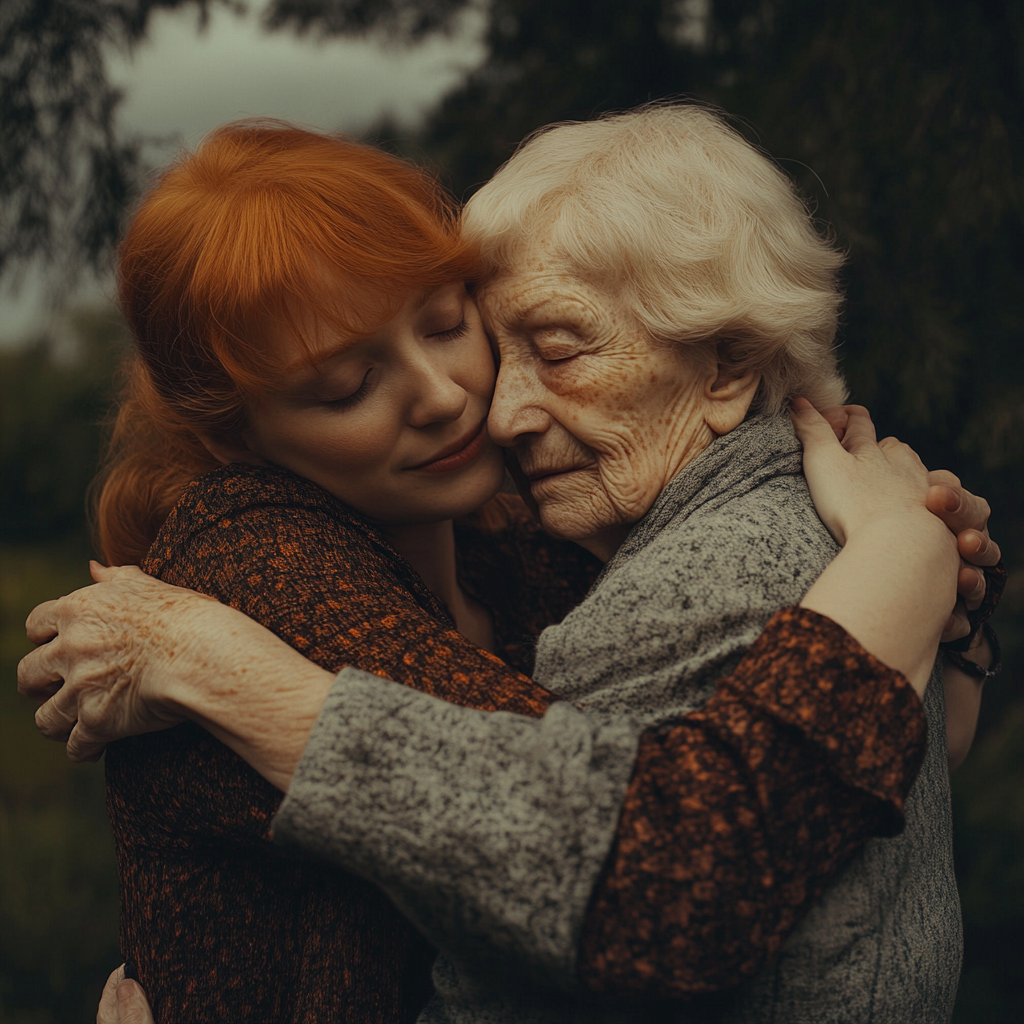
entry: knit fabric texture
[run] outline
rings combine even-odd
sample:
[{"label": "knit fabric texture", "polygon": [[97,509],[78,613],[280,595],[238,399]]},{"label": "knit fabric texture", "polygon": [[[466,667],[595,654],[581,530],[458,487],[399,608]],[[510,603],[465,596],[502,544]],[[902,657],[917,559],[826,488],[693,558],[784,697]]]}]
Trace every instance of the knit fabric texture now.
[{"label": "knit fabric texture", "polygon": [[[122,956],[134,966],[161,1024],[220,1020],[240,1024],[410,1021],[428,999],[433,951],[375,886],[338,869],[288,854],[270,842],[269,825],[283,795],[227,748],[193,724],[113,743],[106,753],[107,795],[120,875]],[[491,612],[503,661],[467,642],[421,579],[365,521],[313,484],[278,469],[232,465],[192,482],[164,525],[142,568],[173,584],[200,590],[242,610],[317,663],[335,672],[348,663],[476,708],[541,715],[552,697],[511,666],[529,671],[533,639],[544,626],[560,618],[583,596],[600,567],[583,549],[551,540],[534,524],[518,499],[502,496],[456,527],[462,581]]]},{"label": "knit fabric texture", "polygon": [[[722,969],[734,981],[764,963],[838,866],[870,835],[898,830],[877,803],[897,806],[920,761],[921,741],[879,742],[873,759],[864,745],[892,731],[892,721],[853,726],[833,716],[830,736],[790,735],[788,759],[776,737],[807,727],[806,720],[787,721],[777,702],[734,685],[721,687],[694,726],[664,734],[680,714],[707,703],[719,676],[733,671],[774,612],[800,598],[836,551],[813,509],[800,470],[800,448],[786,419],[755,417],[716,443],[672,482],[606,568],[585,602],[540,639],[534,678],[574,704],[555,705],[540,722],[450,709],[348,670],[340,675],[274,826],[279,840],[344,864],[378,883],[444,952],[434,973],[438,993],[422,1020],[459,1022],[647,1019],[644,1010],[565,991],[581,976],[590,988],[642,995],[694,995],[711,988],[692,967],[727,949]],[[655,921],[664,912],[624,876],[651,877],[650,859],[631,836],[651,777],[667,772],[664,812],[679,818],[681,789],[698,805],[686,836],[673,827],[676,900],[698,902],[715,944],[703,955],[678,940],[667,953],[656,946],[667,930]],[[690,866],[694,854],[718,861],[709,825],[729,858],[738,847],[770,850],[761,892],[751,892],[749,861],[733,874],[712,871],[714,894]],[[881,676],[904,708],[917,704],[883,667],[852,659],[844,686],[878,694]],[[811,815],[803,849],[765,836],[801,803],[792,799],[796,779],[809,788],[803,810]],[[617,909],[630,955],[605,955],[589,938],[605,929],[592,908]],[[703,785],[731,772],[730,812],[700,802]],[[738,740],[753,704],[764,745]],[[618,884],[643,898],[639,913],[609,895]],[[787,660],[786,674],[805,684],[816,660],[808,655],[806,670]],[[863,790],[837,815],[838,786]],[[771,676],[772,647],[758,650],[760,674]],[[883,764],[890,783],[881,793],[866,784],[865,770],[877,784]],[[628,851],[633,859],[617,878],[607,867]],[[782,626],[771,640],[784,647],[793,635]],[[829,630],[811,628],[812,647]],[[604,986],[602,967],[619,976]],[[787,623],[808,628],[806,615]],[[728,907],[743,898],[739,915]]]}]

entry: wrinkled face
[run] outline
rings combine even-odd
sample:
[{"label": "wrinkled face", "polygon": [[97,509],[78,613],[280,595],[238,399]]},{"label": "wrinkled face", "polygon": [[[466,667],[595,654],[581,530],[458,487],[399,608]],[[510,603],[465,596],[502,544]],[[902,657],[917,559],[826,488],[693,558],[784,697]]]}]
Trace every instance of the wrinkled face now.
[{"label": "wrinkled face", "polygon": [[608,558],[673,477],[716,436],[705,420],[705,391],[717,373],[714,367],[685,355],[679,346],[654,343],[620,298],[575,273],[569,264],[542,241],[527,245],[513,268],[487,281],[477,293],[482,315],[500,354],[500,368],[489,420],[490,435],[501,445],[514,448],[547,531],[581,543],[600,557]]},{"label": "wrinkled face", "polygon": [[[373,521],[387,526],[439,521],[467,513],[494,495],[504,478],[503,456],[486,433],[486,419],[495,376],[493,357],[475,305],[460,282],[410,296],[397,315],[368,338],[334,338],[327,357],[314,366],[298,364],[284,372],[279,389],[249,406],[250,427],[243,436],[254,461],[268,461],[308,478]],[[299,349],[293,340],[280,338],[284,359],[298,360]]]}]

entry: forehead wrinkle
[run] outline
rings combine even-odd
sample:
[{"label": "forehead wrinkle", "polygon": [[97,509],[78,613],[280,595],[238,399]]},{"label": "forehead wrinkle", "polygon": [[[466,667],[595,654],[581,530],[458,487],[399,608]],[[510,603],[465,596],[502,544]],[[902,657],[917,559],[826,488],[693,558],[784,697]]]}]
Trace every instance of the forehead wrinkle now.
[{"label": "forehead wrinkle", "polygon": [[[521,304],[519,297],[499,299],[494,305],[505,307],[503,319],[511,325],[519,326],[533,320],[549,319],[553,320],[564,319],[568,307],[581,314],[589,321],[597,324],[600,318],[590,302],[579,296],[557,291],[557,293],[545,295],[538,299]],[[518,289],[520,293],[535,291],[539,288],[552,288],[557,290],[558,286],[548,282],[533,282],[523,285]],[[552,306],[561,308],[547,313],[547,308]],[[562,314],[552,317],[552,313]]]}]

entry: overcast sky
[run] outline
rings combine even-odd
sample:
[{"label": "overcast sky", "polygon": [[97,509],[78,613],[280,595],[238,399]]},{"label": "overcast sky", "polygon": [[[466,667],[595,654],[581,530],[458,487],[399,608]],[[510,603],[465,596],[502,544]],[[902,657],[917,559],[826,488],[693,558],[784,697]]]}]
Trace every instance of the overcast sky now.
[{"label": "overcast sky", "polygon": [[[240,18],[222,9],[214,9],[206,32],[199,35],[194,11],[157,12],[147,41],[129,58],[113,53],[108,65],[110,78],[126,92],[119,120],[124,132],[168,137],[168,144],[152,153],[159,162],[169,158],[181,143],[194,144],[205,132],[226,121],[254,115],[280,117],[324,129],[360,130],[384,113],[392,114],[402,123],[411,124],[483,57],[479,21],[467,21],[457,38],[434,39],[413,49],[385,47],[373,42],[340,40],[318,43],[285,31],[269,34],[261,31],[256,12]],[[40,280],[30,279],[19,296],[0,295],[0,343],[10,344],[45,326],[49,320]]]}]

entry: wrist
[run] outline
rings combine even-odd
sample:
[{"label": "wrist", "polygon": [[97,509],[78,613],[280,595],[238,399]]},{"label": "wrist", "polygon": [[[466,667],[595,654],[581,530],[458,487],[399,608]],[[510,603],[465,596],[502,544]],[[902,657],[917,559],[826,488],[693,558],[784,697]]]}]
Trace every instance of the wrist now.
[{"label": "wrist", "polygon": [[965,653],[943,648],[943,654],[946,661],[980,683],[998,674],[1002,669],[1000,645],[996,634],[990,623],[985,622],[979,630],[977,636],[969,649]]},{"label": "wrist", "polygon": [[833,619],[881,661],[906,675],[919,695],[923,693],[931,673],[942,628],[955,601],[956,582],[959,560],[954,536],[930,514],[924,511],[920,516],[908,513],[890,516],[876,516],[863,523],[801,601],[801,605]]}]

